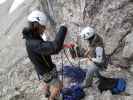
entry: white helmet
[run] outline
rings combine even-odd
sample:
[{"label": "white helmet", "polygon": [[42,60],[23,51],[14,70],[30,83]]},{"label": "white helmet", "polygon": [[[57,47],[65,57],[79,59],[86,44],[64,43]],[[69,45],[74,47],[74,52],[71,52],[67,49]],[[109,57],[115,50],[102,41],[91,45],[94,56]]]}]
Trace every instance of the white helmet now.
[{"label": "white helmet", "polygon": [[82,38],[86,40],[87,39],[89,39],[95,35],[95,30],[93,28],[89,27],[85,27],[81,32],[80,34],[80,38]]},{"label": "white helmet", "polygon": [[27,18],[29,22],[35,22],[35,21],[39,23],[40,25],[44,25],[44,27],[47,23],[47,19],[46,15],[42,12],[38,10],[35,10],[33,11],[29,14]]}]

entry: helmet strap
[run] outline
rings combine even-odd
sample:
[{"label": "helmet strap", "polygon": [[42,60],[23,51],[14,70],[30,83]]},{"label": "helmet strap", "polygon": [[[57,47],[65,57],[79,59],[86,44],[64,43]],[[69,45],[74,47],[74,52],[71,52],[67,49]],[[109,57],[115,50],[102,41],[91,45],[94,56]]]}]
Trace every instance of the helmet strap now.
[{"label": "helmet strap", "polygon": [[90,42],[90,45],[94,39],[96,35],[93,35],[92,37],[87,40]]}]

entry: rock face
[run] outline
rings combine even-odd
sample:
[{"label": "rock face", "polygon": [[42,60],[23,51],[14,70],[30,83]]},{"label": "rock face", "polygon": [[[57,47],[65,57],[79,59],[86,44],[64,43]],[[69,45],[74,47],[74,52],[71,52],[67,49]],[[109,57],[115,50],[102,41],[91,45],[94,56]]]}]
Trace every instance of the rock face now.
[{"label": "rock face", "polygon": [[[111,54],[111,55],[120,53],[121,51],[122,53],[122,54],[120,58],[125,58],[129,59],[133,58],[131,57],[133,53],[129,48],[127,52],[126,49],[127,47],[132,48],[131,46],[132,42],[128,42],[130,41],[128,37],[131,36],[132,32],[132,20],[133,8],[132,6],[133,4],[131,0],[120,0],[118,1],[114,0],[108,1],[110,0],[81,0],[77,1],[77,0],[64,1],[60,1],[56,0],[58,1],[54,3],[52,1],[53,7],[52,5],[54,15],[57,19],[55,20],[60,23],[65,21],[67,23],[72,27],[69,28],[71,36],[73,32],[78,34],[78,33],[82,28],[83,27],[88,25],[93,27],[96,29],[97,33],[101,35],[104,39],[105,46],[105,50],[107,54]],[[127,54],[128,51],[128,56]]]},{"label": "rock face", "polygon": [[[46,13],[50,21],[49,26],[50,33],[54,33],[61,23],[66,23],[68,27],[69,31],[66,41],[75,41],[77,35],[82,29],[84,27],[88,25],[96,29],[96,32],[103,37],[105,45],[105,50],[107,54],[111,56],[114,63],[119,64],[127,65],[132,67],[133,63],[133,38],[132,40],[133,34],[133,0],[19,0],[20,2],[18,8],[17,6],[13,7],[14,3],[19,1],[15,0],[1,0],[0,5],[0,34],[0,65],[1,63],[0,72],[0,99],[3,100],[45,100],[42,94],[41,89],[41,83],[38,81],[32,65],[27,57],[27,56],[21,32],[23,27],[26,26],[26,21],[27,23],[26,17],[32,10],[37,8],[40,9]],[[130,75],[126,75],[129,79],[130,85],[132,88],[132,79],[130,73],[126,73]],[[92,93],[86,100],[94,100]],[[102,98],[102,94],[100,99],[103,100],[107,97],[111,100],[111,95],[107,96],[107,92],[105,98]],[[129,88],[130,94],[133,94],[133,89]],[[56,62],[58,66],[61,62],[57,63],[55,59],[55,63]],[[60,62],[60,57],[57,57],[59,60]],[[56,34],[52,34],[53,37]],[[120,100],[119,96],[118,97]]]}]

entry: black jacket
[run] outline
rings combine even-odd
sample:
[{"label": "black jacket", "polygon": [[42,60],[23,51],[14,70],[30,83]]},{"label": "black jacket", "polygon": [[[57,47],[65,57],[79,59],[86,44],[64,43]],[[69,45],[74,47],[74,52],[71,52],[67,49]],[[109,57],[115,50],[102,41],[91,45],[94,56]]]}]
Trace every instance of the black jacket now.
[{"label": "black jacket", "polygon": [[38,74],[43,75],[43,74],[48,72],[52,70],[55,66],[55,63],[54,65],[51,59],[51,55],[54,54],[56,54],[62,49],[63,45],[63,44],[67,30],[68,29],[64,26],[62,26],[61,28],[60,26],[59,32],[58,32],[54,41],[43,41],[41,37],[34,37],[32,34],[30,29],[26,28],[23,29],[23,36],[26,40],[26,47],[28,55],[31,61],[35,66],[35,68]]}]

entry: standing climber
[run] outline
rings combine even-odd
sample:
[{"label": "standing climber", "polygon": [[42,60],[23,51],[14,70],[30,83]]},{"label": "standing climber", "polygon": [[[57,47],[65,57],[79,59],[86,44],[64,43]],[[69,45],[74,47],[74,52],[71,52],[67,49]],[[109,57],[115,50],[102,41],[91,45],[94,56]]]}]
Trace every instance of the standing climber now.
[{"label": "standing climber", "polygon": [[67,29],[65,26],[61,26],[56,36],[54,41],[51,41],[45,40],[46,38],[43,40],[41,36],[44,34],[45,36],[44,32],[46,29],[47,19],[46,15],[42,12],[38,10],[34,10],[36,11],[33,11],[29,14],[28,19],[29,26],[23,29],[23,35],[26,41],[26,47],[28,55],[32,63],[34,64],[36,72],[38,73],[38,75],[42,77],[42,79],[45,83],[45,90],[50,93],[49,100],[54,100],[54,97],[58,95],[62,86],[61,82],[59,80],[55,64],[53,63],[51,59],[51,55],[56,54],[58,54],[61,49],[62,49],[64,40],[67,33]]},{"label": "standing climber", "polygon": [[77,43],[76,52],[77,56],[83,58],[88,58],[87,63],[88,61],[87,69],[88,69],[86,77],[86,84],[87,86],[91,85],[91,81],[94,75],[94,73],[98,76],[100,76],[99,69],[102,69],[106,67],[106,63],[105,59],[106,61],[105,57],[104,46],[102,38],[97,34],[96,33],[94,29],[88,26],[89,27],[85,27],[81,32],[79,35],[79,37]]}]

